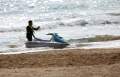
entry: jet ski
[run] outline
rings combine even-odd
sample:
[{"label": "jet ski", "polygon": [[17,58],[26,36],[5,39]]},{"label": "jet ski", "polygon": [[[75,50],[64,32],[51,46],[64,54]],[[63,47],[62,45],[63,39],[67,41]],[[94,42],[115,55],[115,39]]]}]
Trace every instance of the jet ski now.
[{"label": "jet ski", "polygon": [[64,48],[68,46],[69,44],[63,39],[64,38],[60,36],[56,33],[49,33],[46,35],[50,35],[53,37],[49,40],[46,40],[40,39],[33,37],[36,38],[32,41],[29,41],[25,43],[26,47],[29,48],[43,47],[47,47],[58,48]]}]

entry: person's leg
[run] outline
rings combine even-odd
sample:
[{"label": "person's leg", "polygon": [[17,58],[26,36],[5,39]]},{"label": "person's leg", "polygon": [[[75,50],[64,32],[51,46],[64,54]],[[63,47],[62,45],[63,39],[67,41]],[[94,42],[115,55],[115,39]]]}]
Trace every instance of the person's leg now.
[{"label": "person's leg", "polygon": [[29,41],[32,41],[32,36],[30,36],[29,39]]},{"label": "person's leg", "polygon": [[27,35],[27,40],[30,41],[32,41],[32,36],[30,34],[28,37]]}]

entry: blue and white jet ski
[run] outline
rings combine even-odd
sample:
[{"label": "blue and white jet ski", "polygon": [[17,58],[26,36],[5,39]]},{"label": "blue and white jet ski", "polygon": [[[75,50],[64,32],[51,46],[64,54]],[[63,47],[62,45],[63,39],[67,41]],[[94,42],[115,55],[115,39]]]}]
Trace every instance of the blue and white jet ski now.
[{"label": "blue and white jet ski", "polygon": [[25,43],[26,47],[29,48],[43,47],[47,47],[58,48],[64,48],[68,46],[69,44],[66,42],[65,41],[63,38],[63,37],[60,36],[56,33],[49,33],[46,35],[52,35],[52,38],[49,40],[44,40],[33,37],[36,38],[32,41],[29,41]]}]

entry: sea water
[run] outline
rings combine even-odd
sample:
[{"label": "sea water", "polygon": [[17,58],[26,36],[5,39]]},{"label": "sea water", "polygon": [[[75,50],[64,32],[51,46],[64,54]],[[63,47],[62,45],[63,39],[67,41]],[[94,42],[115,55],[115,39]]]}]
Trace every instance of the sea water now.
[{"label": "sea water", "polygon": [[[76,40],[79,39],[92,37],[98,35],[120,35],[120,1],[118,0],[0,0],[0,52],[14,52],[34,50],[43,50],[47,48],[32,48],[34,49],[25,48],[26,36],[26,26],[28,25],[28,21],[31,20],[33,20],[34,27],[39,26],[42,28],[40,30],[35,32],[35,36],[42,39],[49,39],[52,37],[45,34],[50,33],[57,33],[63,37],[67,41],[72,39]],[[103,43],[97,43],[93,43],[89,46],[86,47],[102,47],[101,48],[106,46],[105,42]],[[120,47],[120,45],[118,41],[117,42],[112,41],[111,46],[109,46],[109,42],[107,45],[109,47]],[[76,47],[77,42],[76,44],[76,42],[71,44],[73,44],[74,45],[69,47],[69,48]],[[98,44],[99,44],[101,45],[99,46]],[[117,46],[115,45],[116,43],[117,45]]]}]

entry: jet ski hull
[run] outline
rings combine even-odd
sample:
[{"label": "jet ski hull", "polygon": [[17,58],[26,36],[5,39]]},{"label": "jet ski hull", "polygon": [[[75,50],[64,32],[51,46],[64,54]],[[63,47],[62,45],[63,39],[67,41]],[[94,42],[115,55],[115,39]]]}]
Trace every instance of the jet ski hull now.
[{"label": "jet ski hull", "polygon": [[28,41],[30,42],[26,42],[25,44],[27,48],[31,48],[42,47],[46,47],[59,48],[64,48],[68,46],[70,44],[64,43],[51,42],[39,41]]}]

